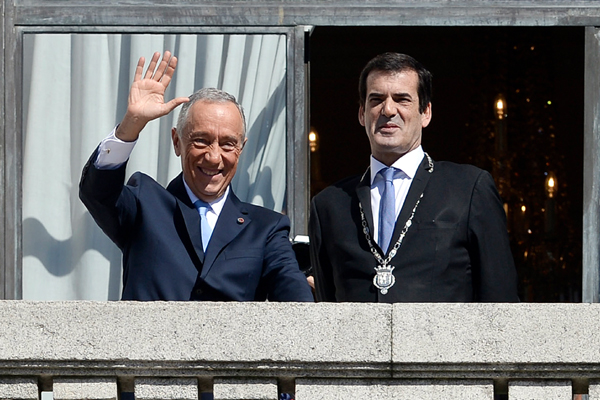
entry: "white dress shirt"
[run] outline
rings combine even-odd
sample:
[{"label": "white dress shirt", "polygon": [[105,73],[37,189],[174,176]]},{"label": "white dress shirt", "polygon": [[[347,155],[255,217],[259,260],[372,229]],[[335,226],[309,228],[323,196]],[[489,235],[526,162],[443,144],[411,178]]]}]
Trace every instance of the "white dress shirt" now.
[{"label": "white dress shirt", "polygon": [[[211,206],[211,210],[207,210],[206,217],[208,223],[213,230],[217,222],[219,216],[224,206],[225,200],[227,198],[229,191],[229,185],[226,189],[225,194],[218,199],[212,202],[207,203]],[[199,198],[193,193],[184,179],[183,182],[188,195],[192,203],[195,203]]]},{"label": "white dress shirt", "polygon": [[[412,181],[424,156],[424,152],[421,146],[417,148],[401,157],[391,165],[395,168],[393,183],[395,192],[395,218],[396,220],[403,206]],[[378,172],[387,166],[376,159],[371,155],[370,159],[371,183],[371,204],[373,220],[373,231],[371,234],[375,242],[379,244],[379,221],[380,201],[384,188],[384,179]]]},{"label": "white dress shirt", "polygon": [[99,154],[94,164],[97,169],[116,169],[128,160],[137,142],[126,142],[121,140],[115,136],[116,130],[116,126],[112,131],[109,136],[102,140],[99,146]]}]

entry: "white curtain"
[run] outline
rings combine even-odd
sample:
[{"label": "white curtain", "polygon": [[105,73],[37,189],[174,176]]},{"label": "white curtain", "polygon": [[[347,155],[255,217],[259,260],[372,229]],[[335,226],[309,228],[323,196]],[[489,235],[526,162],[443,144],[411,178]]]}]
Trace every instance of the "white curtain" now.
[{"label": "white curtain", "polygon": [[[118,300],[121,292],[121,253],[100,230],[78,198],[78,184],[82,168],[94,149],[122,118],[126,108],[128,92],[138,58],[143,55],[149,61],[155,51],[171,50],[179,59],[177,70],[166,95],[167,99],[188,95],[201,87],[218,87],[234,95],[245,109],[248,129],[248,141],[238,165],[237,174],[232,182],[234,191],[241,199],[279,211],[285,208],[286,170],[286,35],[140,35],[99,34],[25,34],[24,41],[23,127],[24,131],[23,174],[23,298],[33,300]],[[144,171],[165,185],[181,171],[180,159],[174,156],[169,133],[178,115],[179,109],[169,115],[147,125],[128,164],[128,175],[135,171]]]}]

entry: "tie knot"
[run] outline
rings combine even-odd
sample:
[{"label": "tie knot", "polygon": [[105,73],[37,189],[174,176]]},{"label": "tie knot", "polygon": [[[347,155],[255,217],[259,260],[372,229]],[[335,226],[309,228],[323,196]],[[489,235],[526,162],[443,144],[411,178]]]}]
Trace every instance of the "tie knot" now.
[{"label": "tie knot", "polygon": [[195,208],[199,211],[202,216],[205,216],[207,211],[211,209],[211,205],[204,201],[199,199],[195,202],[194,203]]},{"label": "tie knot", "polygon": [[388,182],[393,181],[394,174],[395,170],[393,167],[386,167],[382,169],[381,168],[380,172],[385,181]]}]

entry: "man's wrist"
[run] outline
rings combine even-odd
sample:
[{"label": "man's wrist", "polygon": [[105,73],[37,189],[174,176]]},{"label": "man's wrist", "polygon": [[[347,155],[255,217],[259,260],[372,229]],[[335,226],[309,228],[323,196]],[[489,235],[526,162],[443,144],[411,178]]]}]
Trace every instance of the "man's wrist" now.
[{"label": "man's wrist", "polygon": [[121,123],[117,127],[115,133],[115,137],[125,142],[134,142],[138,139],[139,135],[145,126],[147,122],[142,121],[137,117],[130,116],[126,114]]},{"label": "man's wrist", "polygon": [[127,161],[134,147],[136,142],[130,142],[124,141],[117,137],[116,134],[117,126],[108,137],[105,138],[100,144],[98,150],[98,155],[94,164],[97,169],[114,169],[119,167]]}]

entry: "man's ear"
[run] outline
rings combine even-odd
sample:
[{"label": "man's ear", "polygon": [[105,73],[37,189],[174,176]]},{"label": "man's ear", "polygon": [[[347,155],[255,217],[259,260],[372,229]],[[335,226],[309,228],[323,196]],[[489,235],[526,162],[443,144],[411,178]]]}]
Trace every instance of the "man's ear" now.
[{"label": "man's ear", "polygon": [[240,149],[240,154],[241,154],[243,150],[248,139],[249,138],[245,137]]},{"label": "man's ear", "polygon": [[364,109],[363,105],[362,104],[359,108],[358,114],[358,118],[361,125],[364,126],[365,126]]},{"label": "man's ear", "polygon": [[179,147],[180,143],[180,139],[176,129],[174,126],[172,129],[172,140],[174,148],[175,153],[178,158],[181,154]]},{"label": "man's ear", "polygon": [[427,106],[423,113],[421,113],[422,124],[422,128],[424,128],[428,126],[431,120],[432,116],[432,106],[431,101]]}]

